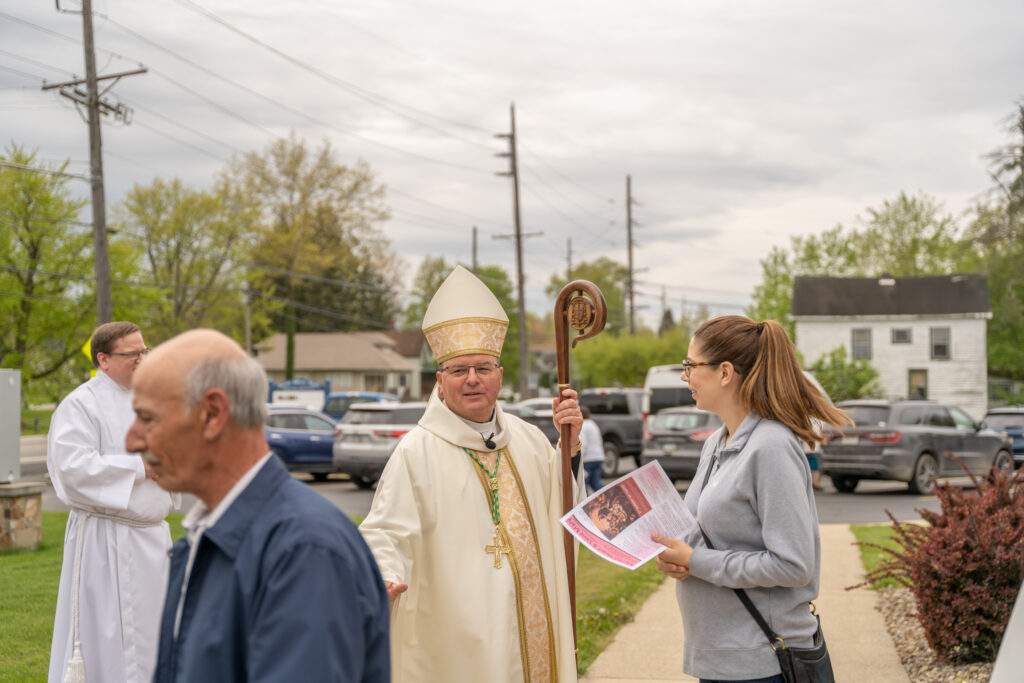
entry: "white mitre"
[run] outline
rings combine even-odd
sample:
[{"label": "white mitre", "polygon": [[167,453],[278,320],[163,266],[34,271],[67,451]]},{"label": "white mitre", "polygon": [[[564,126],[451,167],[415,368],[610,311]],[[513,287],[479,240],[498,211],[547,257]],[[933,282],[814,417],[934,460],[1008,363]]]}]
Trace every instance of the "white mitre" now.
[{"label": "white mitre", "polygon": [[460,264],[448,276],[434,295],[427,307],[422,325],[422,329],[437,363],[441,364],[451,358],[462,355],[481,354],[500,357],[508,326],[508,318],[499,301],[483,282]]}]

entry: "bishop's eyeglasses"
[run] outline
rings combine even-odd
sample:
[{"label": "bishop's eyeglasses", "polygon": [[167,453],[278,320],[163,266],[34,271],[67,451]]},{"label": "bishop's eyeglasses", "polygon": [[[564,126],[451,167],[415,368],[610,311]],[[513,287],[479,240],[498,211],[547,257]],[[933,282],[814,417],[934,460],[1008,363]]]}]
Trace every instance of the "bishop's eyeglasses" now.
[{"label": "bishop's eyeglasses", "polygon": [[456,379],[466,379],[469,375],[470,371],[474,371],[479,379],[488,379],[496,373],[499,367],[498,363],[482,363],[473,365],[450,365],[441,369],[442,372]]}]

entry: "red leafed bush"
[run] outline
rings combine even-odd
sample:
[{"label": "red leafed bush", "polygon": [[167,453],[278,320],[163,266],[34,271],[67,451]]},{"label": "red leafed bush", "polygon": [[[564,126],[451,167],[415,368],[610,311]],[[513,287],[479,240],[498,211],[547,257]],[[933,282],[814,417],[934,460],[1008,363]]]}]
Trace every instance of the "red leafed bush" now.
[{"label": "red leafed bush", "polygon": [[976,480],[976,490],[966,490],[946,485],[935,488],[942,512],[918,511],[929,525],[901,524],[890,514],[899,548],[866,577],[869,583],[885,578],[892,578],[909,587],[915,596],[918,617],[930,646],[939,658],[953,663],[992,662],[995,658],[1024,576],[1024,475],[994,472],[988,480]]}]

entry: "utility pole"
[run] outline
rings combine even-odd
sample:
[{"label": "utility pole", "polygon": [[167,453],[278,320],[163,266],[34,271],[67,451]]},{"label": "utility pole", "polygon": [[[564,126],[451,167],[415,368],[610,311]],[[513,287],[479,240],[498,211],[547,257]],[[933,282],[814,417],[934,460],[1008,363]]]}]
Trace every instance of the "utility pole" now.
[{"label": "utility pole", "polygon": [[572,273],[573,271],[572,264],[572,242],[571,238],[567,238],[567,245],[566,256],[567,266],[566,277],[567,283],[573,281],[573,277]]},{"label": "utility pole", "polygon": [[628,261],[627,290],[629,309],[629,332],[631,335],[635,334],[634,266],[633,257],[633,231],[632,208],[633,202],[631,188],[631,175],[626,175],[626,218]]},{"label": "utility pole", "polygon": [[472,269],[475,274],[478,268],[478,230],[477,226],[472,226]]},{"label": "utility pole", "polygon": [[[94,268],[96,287],[97,323],[101,324],[112,320],[113,313],[112,290],[107,240],[102,154],[101,128],[100,115],[113,115],[126,123],[130,120],[131,110],[122,104],[114,104],[103,99],[98,87],[99,81],[114,80],[112,84],[105,89],[104,94],[123,77],[147,72],[143,66],[135,70],[102,76],[97,75],[94,44],[92,0],[82,0],[84,58],[86,78],[55,84],[44,84],[42,90],[59,89],[60,94],[86,109],[90,149],[91,203],[94,244]],[[61,8],[57,0],[57,11],[68,13],[78,13]],[[85,84],[84,92],[79,86]]]},{"label": "utility pole", "polygon": [[[520,400],[529,397],[529,360],[528,341],[526,333],[526,317],[524,287],[522,233],[519,187],[519,177],[517,155],[517,139],[514,102],[510,106],[510,133],[495,133],[496,138],[507,139],[509,143],[509,151],[495,154],[500,157],[509,157],[510,167],[508,171],[496,172],[498,176],[512,177],[513,200],[514,236],[517,276],[519,355],[519,386]],[[505,238],[508,236],[494,236],[498,238]]]}]

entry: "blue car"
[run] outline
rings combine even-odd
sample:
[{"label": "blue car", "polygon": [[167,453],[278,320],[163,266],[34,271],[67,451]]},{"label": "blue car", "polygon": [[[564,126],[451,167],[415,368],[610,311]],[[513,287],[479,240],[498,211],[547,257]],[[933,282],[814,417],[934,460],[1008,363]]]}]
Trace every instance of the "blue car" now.
[{"label": "blue car", "polygon": [[297,406],[284,406],[270,405],[268,409],[268,416],[265,428],[265,436],[272,450],[283,462],[290,471],[310,473],[316,481],[325,481],[330,473],[336,471],[332,461],[332,455],[335,432],[335,421],[322,413]]},{"label": "blue car", "polygon": [[399,397],[394,394],[384,392],[362,391],[344,391],[329,393],[322,411],[337,421],[341,421],[351,404],[358,403],[381,402],[399,402]]},{"label": "blue car", "polygon": [[984,419],[984,423],[993,430],[1005,432],[1012,440],[1012,449],[1014,461],[1017,466],[1024,465],[1024,406],[1009,406],[990,409]]}]

